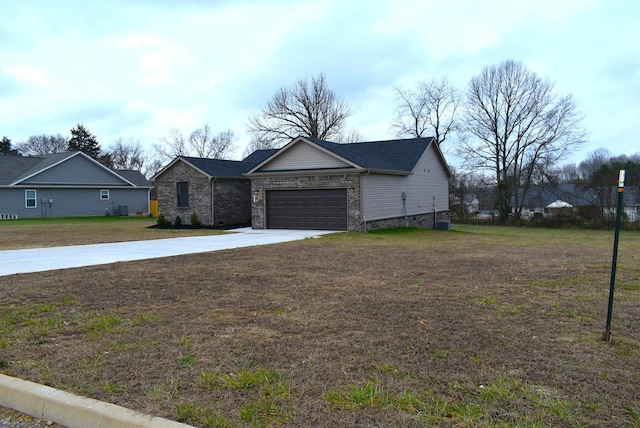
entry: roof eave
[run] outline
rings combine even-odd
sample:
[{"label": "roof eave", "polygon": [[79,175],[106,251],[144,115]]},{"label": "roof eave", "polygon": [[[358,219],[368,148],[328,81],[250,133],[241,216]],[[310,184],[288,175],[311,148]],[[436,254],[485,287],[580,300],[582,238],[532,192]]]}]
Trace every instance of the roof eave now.
[{"label": "roof eave", "polygon": [[250,178],[281,176],[306,176],[329,175],[359,174],[368,171],[362,168],[350,168],[348,169],[320,169],[298,170],[282,170],[276,171],[252,172],[245,173],[244,176]]},{"label": "roof eave", "polygon": [[166,166],[163,168],[151,178],[152,181],[156,181],[156,179],[170,169],[175,164],[180,161],[184,163],[198,172],[204,175],[209,179],[217,178],[209,174],[203,170],[194,165],[183,157],[179,156],[174,159]]},{"label": "roof eave", "polygon": [[251,178],[269,177],[284,176],[288,177],[295,176],[307,176],[330,175],[361,174],[365,174],[369,173],[390,175],[407,176],[413,174],[412,172],[404,171],[380,169],[364,168],[351,168],[349,169],[320,169],[298,170],[291,170],[269,171],[249,173],[245,173],[244,176]]}]

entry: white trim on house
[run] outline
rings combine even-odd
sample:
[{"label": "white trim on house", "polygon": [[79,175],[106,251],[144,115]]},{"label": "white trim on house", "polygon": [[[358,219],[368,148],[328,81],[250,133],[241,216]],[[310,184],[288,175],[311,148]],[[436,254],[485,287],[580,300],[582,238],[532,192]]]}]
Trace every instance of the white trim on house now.
[{"label": "white trim on house", "polygon": [[[25,209],[30,209],[37,208],[38,206],[37,189],[25,189],[24,193],[25,197]],[[34,205],[33,206],[29,206],[28,202],[29,200],[33,200],[34,201]],[[29,198],[28,196],[28,192],[33,192],[33,198]]]}]

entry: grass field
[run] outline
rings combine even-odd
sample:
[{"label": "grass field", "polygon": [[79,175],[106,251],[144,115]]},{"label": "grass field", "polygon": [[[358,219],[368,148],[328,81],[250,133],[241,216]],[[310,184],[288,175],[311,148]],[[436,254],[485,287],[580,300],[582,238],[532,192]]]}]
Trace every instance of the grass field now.
[{"label": "grass field", "polygon": [[186,236],[222,234],[220,230],[201,229],[196,230],[182,229],[168,229],[146,228],[156,224],[156,220],[152,218],[138,217],[126,217],[100,216],[97,217],[5,220],[0,221],[0,250],[6,250],[101,243],[157,239]]},{"label": "grass field", "polygon": [[640,233],[621,233],[611,344],[600,340],[605,326],[613,232],[455,226],[452,232],[397,230],[366,234],[346,233],[284,244],[111,265],[0,277],[0,372],[202,427],[247,426],[472,426],[640,426]]}]

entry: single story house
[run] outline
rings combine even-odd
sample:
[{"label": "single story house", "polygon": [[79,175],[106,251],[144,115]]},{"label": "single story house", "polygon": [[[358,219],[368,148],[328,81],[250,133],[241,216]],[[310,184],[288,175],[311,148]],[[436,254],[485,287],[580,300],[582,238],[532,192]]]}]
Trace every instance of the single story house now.
[{"label": "single story house", "polygon": [[451,172],[434,138],[423,138],[341,144],[308,137],[297,137],[244,174],[251,180],[251,199],[252,227],[258,229],[306,229],[359,231],[404,226],[435,228],[438,220],[449,220],[449,196],[448,185]]},{"label": "single story house", "polygon": [[361,231],[400,226],[435,228],[437,220],[449,220],[448,184],[451,173],[439,148],[433,138],[424,138],[345,144],[339,144],[308,137],[297,137],[281,149],[260,150],[241,161],[185,157],[177,157],[153,177],[158,196],[159,211],[172,223],[179,215],[183,224],[188,223],[191,215],[196,213],[202,225],[219,225],[251,224],[254,229],[304,229]]},{"label": "single story house", "polygon": [[4,218],[32,218],[111,215],[128,215],[132,213],[149,215],[149,197],[151,185],[139,171],[111,170],[79,150],[48,155],[32,156],[24,156],[6,155],[0,156],[0,216]]},{"label": "single story house", "polygon": [[[617,199],[618,193],[617,186],[595,187],[584,184],[551,184],[532,187],[527,193],[522,203],[521,218],[526,219],[537,217],[547,218],[554,217],[577,217],[586,219],[615,218],[617,207]],[[634,186],[626,186],[623,196],[623,211],[627,219],[632,222],[638,221],[638,214],[640,210],[640,201],[638,188]]]},{"label": "single story house", "polygon": [[275,152],[274,150],[259,150],[241,161],[237,161],[179,156],[163,168],[152,178],[156,187],[159,213],[164,215],[169,222],[174,223],[179,216],[183,224],[189,224],[192,215],[196,214],[201,224],[209,226],[249,225],[251,221],[250,190],[250,182],[243,174]]}]

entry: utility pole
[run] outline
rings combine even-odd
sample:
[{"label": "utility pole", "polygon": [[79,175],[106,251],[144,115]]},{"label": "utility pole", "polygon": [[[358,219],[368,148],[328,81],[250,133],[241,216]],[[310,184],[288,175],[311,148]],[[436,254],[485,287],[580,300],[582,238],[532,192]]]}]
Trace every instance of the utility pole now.
[{"label": "utility pole", "polygon": [[620,170],[618,184],[618,193],[615,232],[610,283],[607,318],[606,323],[606,329],[603,335],[603,340],[610,343],[611,329],[611,323],[613,304],[613,299],[614,293],[617,262],[617,257],[619,237],[620,226],[623,204],[623,198],[625,175],[626,170]]}]

